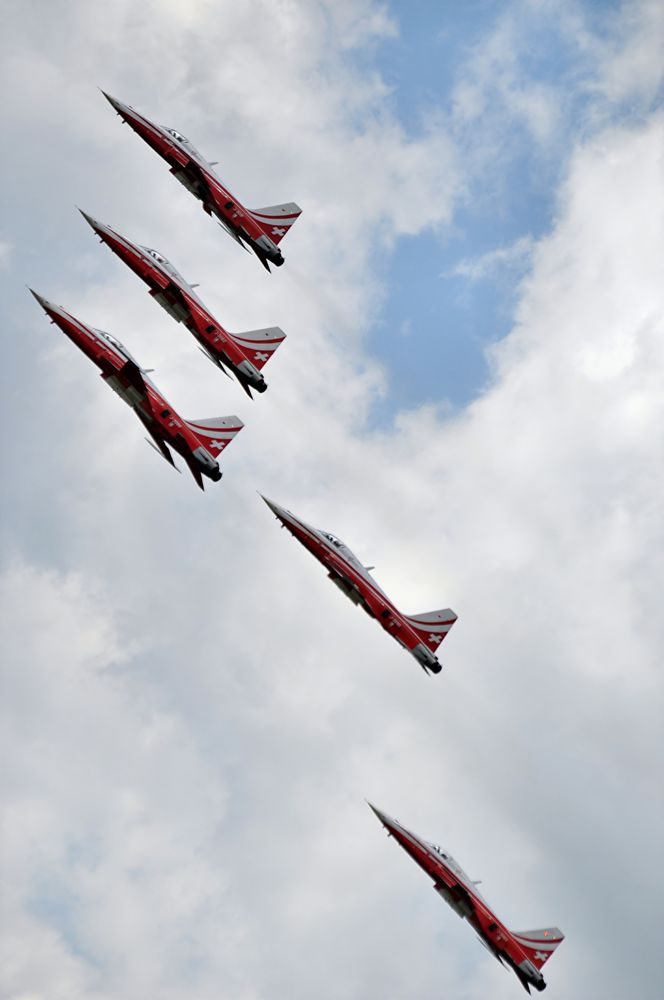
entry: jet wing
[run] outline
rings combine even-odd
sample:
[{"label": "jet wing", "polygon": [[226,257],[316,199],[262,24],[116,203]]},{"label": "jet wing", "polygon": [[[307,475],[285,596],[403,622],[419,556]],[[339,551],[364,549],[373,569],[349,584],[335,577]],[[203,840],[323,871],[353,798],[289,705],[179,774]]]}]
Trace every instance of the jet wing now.
[{"label": "jet wing", "polygon": [[215,203],[214,195],[205,172],[195,159],[180,149],[173,151],[178,154],[175,158],[177,164],[171,168],[171,173],[192,193],[203,202],[203,206],[209,214],[209,206]]},{"label": "jet wing", "polygon": [[324,549],[320,560],[329,568],[332,574],[342,579],[345,584],[351,588],[357,589],[355,582],[349,574],[346,565],[343,561],[328,550]]},{"label": "jet wing", "polygon": [[[113,365],[107,355],[102,355],[97,362],[101,370],[101,376],[113,390],[119,394],[127,402],[134,407],[149,400],[147,386],[140,368],[134,361],[128,360],[118,368]],[[125,388],[125,381],[129,388]]]},{"label": "jet wing", "polygon": [[481,922],[478,918],[477,902],[473,895],[454,873],[444,866],[437,866],[435,871],[430,873],[434,876],[434,888],[459,916],[469,920],[477,931],[481,931]]},{"label": "jet wing", "polygon": [[248,248],[239,236],[238,232],[227,223],[224,219],[217,216],[217,220],[221,228],[223,228],[227,233],[230,236],[242,247],[249,252]]},{"label": "jet wing", "polygon": [[439,876],[434,884],[434,889],[447,899],[451,899],[458,903],[462,904],[470,911],[475,911],[475,904],[473,898],[464,886],[446,872],[444,877],[439,872]]},{"label": "jet wing", "polygon": [[119,371],[119,374],[125,377],[132,387],[143,393],[147,398],[147,388],[141,370],[137,364],[128,359]]},{"label": "jet wing", "polygon": [[171,454],[162,437],[155,433],[154,425],[140,409],[136,408],[135,412],[139,419],[141,421],[155,443],[158,449],[161,454],[169,464],[176,468]]}]

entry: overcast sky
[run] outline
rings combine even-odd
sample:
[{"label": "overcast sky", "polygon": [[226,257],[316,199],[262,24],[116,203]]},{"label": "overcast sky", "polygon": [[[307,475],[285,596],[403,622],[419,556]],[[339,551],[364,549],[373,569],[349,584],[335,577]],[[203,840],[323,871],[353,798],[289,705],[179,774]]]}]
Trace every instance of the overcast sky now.
[{"label": "overcast sky", "polygon": [[[2,528],[2,914],[0,995],[8,1000],[442,1000],[504,1000],[522,993],[377,824],[364,797],[455,855],[509,927],[558,926],[567,938],[544,971],[552,998],[660,1000],[664,741],[662,682],[664,563],[664,8],[660,0],[602,3],[567,0],[377,3],[370,0],[50,0],[26,0],[3,9],[0,276],[3,292],[5,497]],[[237,413],[247,425],[222,460],[224,479],[202,493],[147,448],[140,425],[25,291],[25,283],[125,342],[177,410],[188,419]],[[252,402],[203,358],[187,331],[154,305],[141,282],[95,239],[74,205],[171,258],[226,327],[238,331],[279,324],[289,337],[266,369],[270,389]],[[286,265],[269,276],[211,221],[153,152],[113,114],[98,86],[191,138],[245,205],[298,201],[304,212],[283,245]],[[329,584],[322,569],[273,519],[257,490],[346,540],[404,612],[451,606],[460,617],[441,650],[444,672],[433,678]]]}]

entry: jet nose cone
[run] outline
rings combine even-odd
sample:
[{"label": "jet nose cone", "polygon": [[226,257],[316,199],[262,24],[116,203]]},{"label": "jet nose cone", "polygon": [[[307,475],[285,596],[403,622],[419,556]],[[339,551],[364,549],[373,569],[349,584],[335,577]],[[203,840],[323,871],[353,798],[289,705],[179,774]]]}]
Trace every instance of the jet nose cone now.
[{"label": "jet nose cone", "polygon": [[116,99],[100,88],[101,92],[103,95],[118,113],[122,113],[126,106]]},{"label": "jet nose cone", "polygon": [[367,803],[380,822],[385,826],[391,825],[388,817],[370,802],[367,799]]},{"label": "jet nose cone", "polygon": [[263,495],[259,494],[266,504],[273,512],[277,517],[281,518],[283,514],[283,509]]},{"label": "jet nose cone", "polygon": [[47,300],[32,289],[28,287],[28,289],[38,303],[45,311],[52,307],[48,300]]},{"label": "jet nose cone", "polygon": [[101,224],[95,219],[91,216],[82,210],[83,209],[78,208],[78,210],[83,217],[94,230],[97,230],[101,228]]}]

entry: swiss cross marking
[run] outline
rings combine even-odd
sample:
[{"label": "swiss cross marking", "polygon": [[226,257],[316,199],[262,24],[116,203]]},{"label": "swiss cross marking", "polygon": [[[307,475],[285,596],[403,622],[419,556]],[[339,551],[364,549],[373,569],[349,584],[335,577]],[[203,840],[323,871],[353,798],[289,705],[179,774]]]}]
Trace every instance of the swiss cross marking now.
[{"label": "swiss cross marking", "polygon": [[212,440],[211,442],[211,446],[219,450],[223,449],[225,446],[226,442],[224,441],[216,440]]},{"label": "swiss cross marking", "polygon": [[547,954],[540,951],[536,951],[534,955],[535,959],[543,962],[548,958]]},{"label": "swiss cross marking", "polygon": [[269,356],[267,353],[262,352],[258,352],[256,353],[255,354],[255,360],[259,360],[265,362],[267,361]]},{"label": "swiss cross marking", "polygon": [[273,227],[272,232],[273,235],[277,235],[282,236],[285,234],[286,230],[283,228],[277,227]]},{"label": "swiss cross marking", "polygon": [[431,633],[428,638],[430,643],[438,645],[442,640],[442,637],[438,635]]}]

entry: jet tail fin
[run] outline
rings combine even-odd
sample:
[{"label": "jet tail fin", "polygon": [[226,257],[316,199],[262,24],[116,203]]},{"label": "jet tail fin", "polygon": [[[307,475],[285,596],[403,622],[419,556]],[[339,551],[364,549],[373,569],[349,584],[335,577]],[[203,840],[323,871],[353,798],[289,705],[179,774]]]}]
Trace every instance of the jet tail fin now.
[{"label": "jet tail fin", "polygon": [[278,327],[273,327],[238,333],[228,333],[233,340],[245,353],[254,366],[260,371],[269,360],[286,337],[282,330]]},{"label": "jet tail fin", "polygon": [[428,649],[435,653],[456,620],[457,616],[450,608],[436,611],[418,614],[411,616],[403,615],[410,627],[416,632]]},{"label": "jet tail fin", "polygon": [[296,203],[285,203],[278,205],[252,210],[249,213],[274,243],[278,245],[298,218],[302,211]]},{"label": "jet tail fin", "polygon": [[514,937],[529,959],[538,970],[542,968],[565,937],[563,933],[556,927],[518,932],[512,932]]},{"label": "jet tail fin", "polygon": [[238,417],[233,415],[222,417],[189,421],[185,421],[190,430],[197,436],[208,452],[215,458],[228,446],[244,425]]}]

